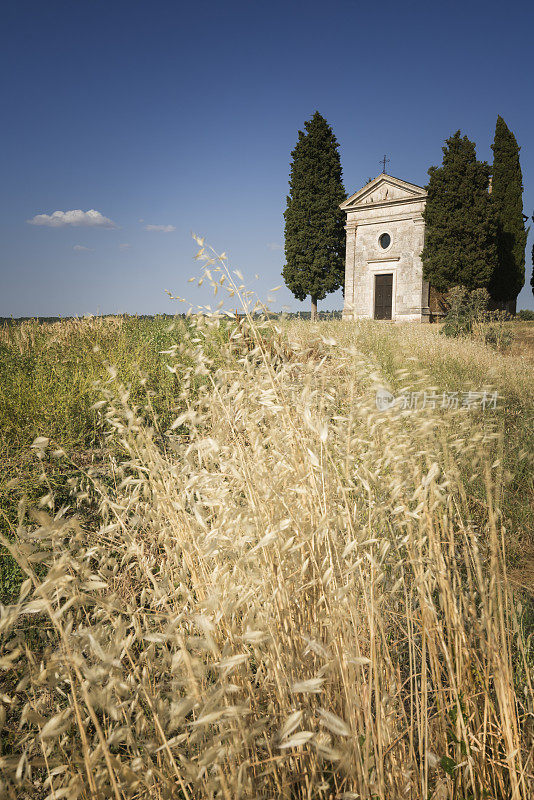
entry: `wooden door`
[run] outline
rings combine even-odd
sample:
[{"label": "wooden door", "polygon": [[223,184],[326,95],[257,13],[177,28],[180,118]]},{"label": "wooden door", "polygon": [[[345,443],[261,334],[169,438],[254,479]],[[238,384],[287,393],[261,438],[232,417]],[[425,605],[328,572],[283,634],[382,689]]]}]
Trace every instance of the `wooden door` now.
[{"label": "wooden door", "polygon": [[393,274],[382,274],[375,276],[375,301],[374,318],[379,320],[392,319],[392,300]]}]

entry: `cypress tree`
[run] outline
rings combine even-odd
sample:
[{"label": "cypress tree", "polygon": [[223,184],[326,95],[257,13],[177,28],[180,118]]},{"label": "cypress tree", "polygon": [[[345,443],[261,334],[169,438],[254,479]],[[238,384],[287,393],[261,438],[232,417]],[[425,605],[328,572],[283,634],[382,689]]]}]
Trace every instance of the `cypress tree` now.
[{"label": "cypress tree", "polygon": [[286,262],[282,273],[285,283],[297,299],[304,300],[307,296],[311,297],[312,320],[317,318],[317,301],[344,285],[344,257],[345,247],[344,214],[339,207],[346,196],[342,181],[342,171],[337,141],[331,127],[318,111],[304,124],[305,132],[299,130],[297,143],[291,154],[292,158],[289,184],[290,190],[284,215],[285,221],[285,254]]},{"label": "cypress tree", "polygon": [[497,225],[497,264],[488,288],[493,299],[497,301],[515,301],[525,281],[525,253],[527,234],[524,224],[522,195],[523,187],[518,145],[514,135],[509,129],[502,117],[498,116],[496,125],[494,142],[492,148],[494,154],[492,192],[492,200],[495,208]]},{"label": "cypress tree", "polygon": [[488,286],[496,265],[496,224],[494,210],[488,190],[491,171],[487,163],[476,160],[476,145],[458,131],[445,142],[442,166],[429,168],[428,197],[423,215],[426,223],[425,245],[422,253],[423,275],[437,290],[444,292],[453,286],[460,285],[470,290]]}]

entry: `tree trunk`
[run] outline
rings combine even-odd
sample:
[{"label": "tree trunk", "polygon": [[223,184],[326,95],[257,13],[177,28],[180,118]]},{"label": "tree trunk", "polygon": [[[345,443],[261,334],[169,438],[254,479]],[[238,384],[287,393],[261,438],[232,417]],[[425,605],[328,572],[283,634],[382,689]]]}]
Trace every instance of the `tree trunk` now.
[{"label": "tree trunk", "polygon": [[311,299],[311,321],[316,323],[317,319],[317,298],[312,296]]}]

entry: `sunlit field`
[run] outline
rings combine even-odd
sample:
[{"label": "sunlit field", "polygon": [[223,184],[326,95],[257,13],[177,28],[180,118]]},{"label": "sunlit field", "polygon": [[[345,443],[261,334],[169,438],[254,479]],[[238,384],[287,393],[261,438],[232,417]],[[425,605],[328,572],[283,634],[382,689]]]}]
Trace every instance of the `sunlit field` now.
[{"label": "sunlit field", "polygon": [[[533,605],[534,542],[532,468],[533,363],[527,348],[500,353],[480,342],[445,338],[436,326],[270,320],[244,315],[237,320],[213,315],[170,320],[99,319],[3,327],[0,336],[0,432],[2,528],[0,634],[1,791],[7,798],[285,798],[353,798],[395,800],[528,800],[534,796]],[[389,401],[377,408],[377,392]]]}]

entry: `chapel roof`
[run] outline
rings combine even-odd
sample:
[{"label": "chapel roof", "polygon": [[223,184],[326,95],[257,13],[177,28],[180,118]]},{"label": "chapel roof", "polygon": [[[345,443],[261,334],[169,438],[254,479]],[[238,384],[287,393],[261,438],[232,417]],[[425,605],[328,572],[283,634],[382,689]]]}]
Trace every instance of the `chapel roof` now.
[{"label": "chapel roof", "polygon": [[343,210],[351,210],[355,208],[369,205],[378,206],[396,204],[425,199],[427,195],[426,190],[422,187],[395,177],[383,172],[345,200],[339,207]]}]

